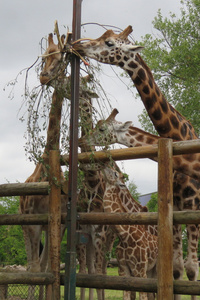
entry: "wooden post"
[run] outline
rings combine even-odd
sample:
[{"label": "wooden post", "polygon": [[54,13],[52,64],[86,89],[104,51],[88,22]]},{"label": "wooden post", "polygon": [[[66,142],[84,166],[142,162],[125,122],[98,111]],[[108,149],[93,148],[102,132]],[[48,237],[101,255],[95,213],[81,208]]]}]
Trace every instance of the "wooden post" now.
[{"label": "wooden post", "polygon": [[[61,191],[60,174],[61,176],[60,167],[60,154],[58,150],[51,150],[49,154],[50,174],[50,180],[49,178],[51,189],[50,191],[49,202],[49,251],[48,255],[49,259],[49,267],[55,277],[55,280],[52,286],[52,295],[48,295],[48,299],[55,300],[60,299],[60,255],[61,233]],[[51,289],[48,289],[48,294],[49,292]]]},{"label": "wooden post", "polygon": [[158,160],[158,225],[158,278],[158,300],[173,300],[173,187],[172,152],[172,139],[159,139]]}]

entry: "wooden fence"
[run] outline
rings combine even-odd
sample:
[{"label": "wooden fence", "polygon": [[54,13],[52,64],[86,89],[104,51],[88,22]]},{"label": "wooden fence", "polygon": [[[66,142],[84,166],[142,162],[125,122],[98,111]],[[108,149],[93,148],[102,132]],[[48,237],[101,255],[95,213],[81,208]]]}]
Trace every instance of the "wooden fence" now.
[{"label": "wooden fence", "polygon": [[[173,244],[173,224],[200,224],[200,212],[173,212],[173,192],[172,188],[173,176],[173,172],[172,159],[174,155],[200,152],[200,140],[172,143],[171,139],[160,139],[158,146],[152,146],[106,151],[101,151],[92,153],[94,160],[101,160],[106,161],[111,157],[115,160],[158,157],[158,213],[123,213],[119,214],[95,213],[79,213],[76,220],[81,224],[158,224],[159,247],[158,264],[158,279],[147,279],[135,278],[113,277],[102,275],[89,275],[77,274],[76,285],[80,287],[128,290],[152,292],[157,292],[157,300],[168,300],[173,299],[173,294],[200,295],[200,282],[178,281],[173,281],[173,268],[172,264]],[[28,183],[4,184],[0,185],[0,197],[5,196],[49,194],[50,198],[49,210],[49,214],[39,215],[1,215],[0,221],[0,225],[23,224],[49,224],[49,242],[50,240],[49,252],[50,272],[46,273],[0,273],[0,285],[9,284],[13,283],[18,284],[22,283],[45,285],[47,286],[47,300],[60,299],[60,285],[64,284],[64,275],[60,275],[60,223],[65,223],[66,215],[60,213],[60,197],[61,193],[66,193],[67,189],[66,185],[55,184],[53,178],[59,178],[60,162],[63,164],[70,159],[66,154],[60,158],[58,151],[55,150],[50,153],[50,183]],[[91,157],[91,153],[80,153],[78,159],[82,162],[90,162]]]}]

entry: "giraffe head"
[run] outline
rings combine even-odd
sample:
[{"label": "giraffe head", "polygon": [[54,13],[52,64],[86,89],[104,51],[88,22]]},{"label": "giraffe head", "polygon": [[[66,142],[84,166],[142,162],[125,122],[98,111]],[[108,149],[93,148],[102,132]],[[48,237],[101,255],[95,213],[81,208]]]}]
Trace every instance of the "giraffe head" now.
[{"label": "giraffe head", "polygon": [[81,43],[74,43],[73,48],[81,54],[94,59],[103,63],[117,65],[123,68],[125,64],[129,63],[130,58],[133,58],[136,53],[140,52],[143,48],[142,46],[136,45],[129,40],[128,41],[128,36],[132,31],[132,27],[128,26],[125,30],[118,34],[115,34],[112,30],[108,30],[100,37],[96,39]]},{"label": "giraffe head", "polygon": [[89,135],[83,137],[79,139],[79,144],[80,146],[86,144],[90,145],[103,146],[113,144],[118,142],[118,136],[122,133],[127,132],[127,134],[129,129],[132,125],[132,122],[130,121],[123,123],[115,120],[115,116],[118,114],[118,110],[114,109],[106,120],[99,120],[96,125],[94,129],[90,131]]},{"label": "giraffe head", "polygon": [[119,168],[115,169],[117,168],[112,167],[109,165],[105,165],[105,166],[102,170],[103,175],[106,183],[108,183],[110,185],[115,186],[121,189],[126,189],[126,186],[124,180],[124,175],[120,170]]},{"label": "giraffe head", "polygon": [[[51,81],[61,76],[63,77],[65,68],[66,67],[63,60],[63,55],[61,47],[62,47],[59,43],[55,44],[53,40],[53,34],[51,33],[48,38],[48,47],[46,51],[43,56],[43,64],[44,62],[43,68],[40,74],[40,80],[41,84],[49,84],[50,86]],[[63,35],[61,38],[62,43],[64,43],[65,36]]]}]

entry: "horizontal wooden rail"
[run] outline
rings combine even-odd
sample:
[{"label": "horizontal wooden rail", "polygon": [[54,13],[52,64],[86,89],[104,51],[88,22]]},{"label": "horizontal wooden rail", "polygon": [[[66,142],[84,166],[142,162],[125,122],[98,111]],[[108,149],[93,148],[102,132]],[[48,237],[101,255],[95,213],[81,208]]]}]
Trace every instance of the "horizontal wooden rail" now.
[{"label": "horizontal wooden rail", "polygon": [[[134,224],[138,225],[142,225],[142,224],[146,225],[150,224],[153,225],[157,224],[157,220],[158,214],[157,212],[143,212],[139,213],[140,212],[136,213],[79,213],[77,217],[78,221],[82,224],[104,224],[111,225],[115,224],[128,225]],[[173,213],[173,223],[176,224],[200,224],[200,211],[178,211],[174,212]]]},{"label": "horizontal wooden rail", "polygon": [[[48,195],[50,191],[50,186],[49,182],[32,182],[28,183],[17,183],[1,184],[0,187],[0,197],[9,196],[14,196],[33,195]],[[62,194],[67,194],[68,188],[68,183],[67,181],[63,183],[62,182],[61,188]]]},{"label": "horizontal wooden rail", "polygon": [[48,182],[32,182],[30,183],[17,183],[1,184],[0,187],[0,197],[7,196],[14,196],[33,195],[45,195],[49,194],[49,191],[50,187]]},{"label": "horizontal wooden rail", "polygon": [[51,273],[45,273],[39,272],[41,273],[20,272],[0,272],[0,285],[13,284],[24,284],[41,285],[45,285],[52,284],[54,281],[54,275]]},{"label": "horizontal wooden rail", "polygon": [[8,215],[0,215],[0,225],[44,225],[48,224],[48,214],[12,214]]},{"label": "horizontal wooden rail", "polygon": [[[77,221],[81,224],[108,224],[112,225],[116,224],[127,225],[135,224],[139,225],[143,224],[145,225],[149,224],[153,225],[157,224],[157,218],[158,214],[153,212],[144,212],[140,213],[83,213],[79,213],[77,217]],[[48,224],[48,214],[12,214],[8,215],[0,215],[0,225],[39,225],[39,224],[43,225]],[[200,211],[182,211],[178,212],[173,212],[173,220],[174,224],[200,224]],[[66,219],[66,214],[62,214],[62,224],[64,224]]]},{"label": "horizontal wooden rail", "polygon": [[[77,274],[76,286],[80,287],[97,288],[117,290],[123,290],[153,292],[157,291],[157,279],[151,279],[131,277],[108,276],[106,275],[93,275]],[[54,281],[54,277],[52,273],[38,273],[22,272],[18,273],[12,272],[0,272],[0,285],[15,284],[22,284],[43,285],[52,284]],[[200,282],[186,281],[181,280],[179,281],[174,281],[174,294],[191,295],[200,295]],[[64,274],[61,274],[61,285],[64,285]]]},{"label": "horizontal wooden rail", "polygon": [[[93,275],[77,274],[76,286],[83,287],[103,289],[119,290],[138,291],[138,292],[142,291],[147,292],[157,292],[157,280],[155,279],[140,278],[132,277],[109,276],[105,275]],[[191,295],[200,295],[200,282],[188,281],[181,280],[173,282],[174,288],[174,294]],[[64,285],[64,275],[61,274],[61,284]]]},{"label": "horizontal wooden rail", "polygon": [[[79,153],[78,158],[79,162],[85,163],[89,163],[92,161],[108,161],[112,157],[113,160],[125,160],[141,158],[153,158],[158,156],[158,146],[156,145],[152,145],[150,146],[134,147],[128,148],[118,149],[103,151],[87,152],[83,153]],[[198,140],[194,140],[175,142],[173,144],[173,155],[177,155],[191,153],[200,153],[200,139],[196,139]],[[69,155],[62,155],[61,158],[61,165],[65,164],[69,162]]]}]

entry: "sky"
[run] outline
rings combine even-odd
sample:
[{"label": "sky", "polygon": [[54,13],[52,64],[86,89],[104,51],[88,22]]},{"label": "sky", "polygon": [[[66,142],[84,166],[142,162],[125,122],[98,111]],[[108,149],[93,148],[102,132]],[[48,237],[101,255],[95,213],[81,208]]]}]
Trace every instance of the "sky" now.
[{"label": "sky", "polygon": [[[41,53],[39,43],[43,37],[47,37],[50,32],[53,32],[54,26],[54,21],[58,20],[59,27],[62,34],[67,32],[67,28],[72,29],[72,20],[73,0],[36,0],[32,1],[26,0],[4,0],[1,2],[0,19],[1,46],[0,65],[0,179],[0,184],[5,183],[24,182],[31,175],[34,170],[34,164],[28,160],[24,149],[25,143],[24,133],[26,132],[26,119],[23,123],[19,121],[19,110],[22,105],[24,89],[24,73],[18,77],[18,81],[13,91],[11,86],[7,86],[7,83],[15,79],[18,73],[22,70],[32,65]],[[103,28],[94,24],[95,23],[116,26],[123,29],[130,25],[133,27],[133,36],[135,40],[140,41],[142,36],[148,33],[155,35],[158,34],[153,27],[152,22],[160,8],[163,16],[169,16],[170,11],[179,16],[180,8],[180,0],[174,0],[163,1],[157,0],[142,0],[138,1],[134,0],[82,0],[82,16],[81,23],[90,23],[84,26],[82,32],[83,37],[97,38],[104,32]],[[108,66],[103,66],[103,73],[100,79],[101,83],[109,98],[113,108],[117,108],[119,113],[116,119],[120,121],[132,121],[135,126],[142,128],[137,118],[143,109],[142,101],[134,96],[120,80],[115,73],[121,71],[116,67],[112,69]],[[119,164],[129,176],[129,180],[135,183],[140,194],[145,194],[157,191],[157,163],[146,159],[138,160],[123,162]],[[33,73],[32,85],[37,87],[40,83]],[[9,96],[14,93],[14,98]]]}]

